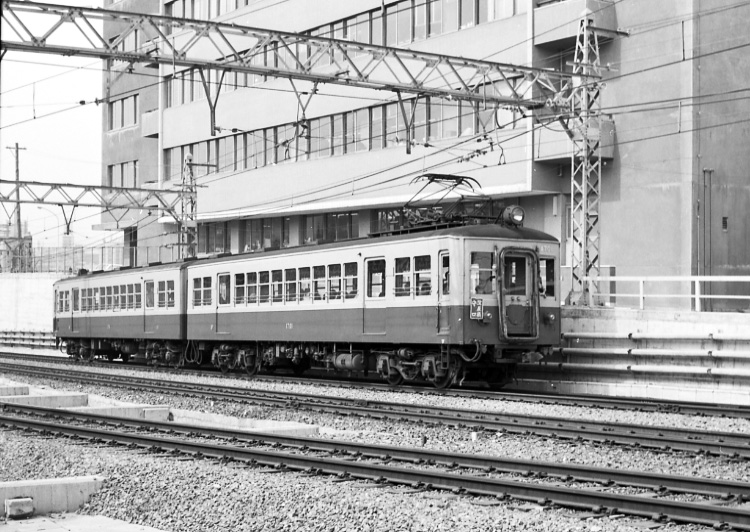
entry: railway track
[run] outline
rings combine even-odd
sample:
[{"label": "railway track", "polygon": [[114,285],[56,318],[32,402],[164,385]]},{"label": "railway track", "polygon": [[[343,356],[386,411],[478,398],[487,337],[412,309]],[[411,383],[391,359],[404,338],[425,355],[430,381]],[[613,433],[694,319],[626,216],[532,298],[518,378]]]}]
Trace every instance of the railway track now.
[{"label": "railway track", "polygon": [[[543,394],[527,392],[515,392],[477,388],[437,390],[433,387],[407,386],[394,388],[380,381],[336,379],[328,377],[311,378],[280,375],[257,375],[251,378],[261,382],[282,382],[308,384],[314,384],[318,386],[342,386],[434,395],[544,404],[645,412],[673,413],[686,415],[709,416],[750,419],[750,406],[706,403],[690,403],[674,401],[651,401],[644,399],[622,398],[594,395],[577,395]],[[126,367],[120,362],[111,362],[97,361],[104,367],[113,366],[121,366],[131,370],[140,370],[146,372],[163,372],[192,375],[217,377],[221,375],[218,371],[182,368],[177,371],[171,368],[142,365],[130,363]],[[23,354],[0,350],[0,357],[10,357],[30,361],[72,365],[80,364],[68,358],[36,354]],[[249,380],[243,373],[233,373],[223,376],[229,380]]]},{"label": "railway track", "polygon": [[[540,464],[473,455],[464,455],[419,449],[410,449],[264,434],[244,434],[223,430],[79,413],[5,404],[0,415],[0,426],[50,435],[83,438],[97,444],[125,445],[150,452],[244,462],[250,465],[302,472],[317,475],[334,475],[341,480],[364,480],[408,486],[417,490],[449,490],[458,494],[528,501],[602,513],[616,513],[665,521],[700,524],[720,529],[750,530],[750,511],[730,505],[750,499],[750,484],[717,482],[711,480],[589,468],[574,465]],[[572,481],[632,487],[648,491],[644,496],[581,488]],[[501,478],[500,473],[528,472],[534,472],[563,481],[561,485],[547,482]],[[703,498],[698,502],[666,499],[667,492],[696,494]],[[200,438],[221,438],[223,441],[193,441]],[[167,437],[162,433],[181,433],[181,438]],[[409,467],[398,466],[393,462],[409,462]]]},{"label": "railway track", "polygon": [[629,424],[621,424],[540,416],[510,414],[375,401],[356,401],[346,398],[300,393],[259,390],[255,389],[173,381],[166,382],[150,378],[74,371],[58,368],[41,368],[0,362],[0,370],[41,378],[55,378],[99,386],[128,388],[160,394],[177,394],[216,400],[356,416],[385,420],[394,420],[472,428],[477,431],[491,431],[514,434],[632,446],[653,450],[696,453],[750,460],[750,436],[742,433],[712,432]]}]

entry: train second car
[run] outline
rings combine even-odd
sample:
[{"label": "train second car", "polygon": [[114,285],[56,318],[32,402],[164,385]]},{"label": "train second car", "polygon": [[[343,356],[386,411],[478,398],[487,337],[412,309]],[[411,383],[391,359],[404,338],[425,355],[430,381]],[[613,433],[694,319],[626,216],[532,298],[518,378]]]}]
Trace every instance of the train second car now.
[{"label": "train second car", "polygon": [[[517,362],[528,353],[544,354],[559,343],[559,243],[549,235],[522,227],[490,224],[464,226],[218,258],[65,279],[57,283],[55,331],[70,351],[112,356],[139,354],[154,362],[178,364],[207,359],[223,370],[242,369],[250,374],[284,368],[300,373],[310,369],[355,373],[378,373],[391,384],[419,380],[444,388],[467,379],[503,383],[513,376]],[[125,286],[125,309],[121,297]]]}]

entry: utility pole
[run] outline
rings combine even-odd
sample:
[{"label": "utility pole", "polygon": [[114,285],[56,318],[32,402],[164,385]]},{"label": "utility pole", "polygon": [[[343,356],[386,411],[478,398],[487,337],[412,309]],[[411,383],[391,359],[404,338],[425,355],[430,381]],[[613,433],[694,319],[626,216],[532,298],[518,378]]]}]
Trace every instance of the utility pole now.
[{"label": "utility pole", "polygon": [[[22,258],[24,247],[21,220],[21,213],[20,192],[17,188],[16,193],[16,198],[17,202],[15,207],[16,223],[16,246],[8,246],[18,255],[18,271],[22,271]],[[19,150],[26,150],[26,148],[21,148],[17,142],[14,147],[8,146],[6,148],[14,151],[15,163],[15,177],[16,183],[20,183],[20,168],[19,161],[20,157]],[[12,263],[12,256],[11,258],[11,265]]]},{"label": "utility pole", "polygon": [[[22,240],[20,199],[20,193],[18,189],[16,192],[16,197],[17,203],[15,208],[17,231],[17,237],[20,243]],[[10,150],[14,150],[15,164],[15,179],[18,184],[20,181],[19,154],[19,150],[24,150],[27,148],[21,148],[17,142],[14,147],[5,147]]]}]

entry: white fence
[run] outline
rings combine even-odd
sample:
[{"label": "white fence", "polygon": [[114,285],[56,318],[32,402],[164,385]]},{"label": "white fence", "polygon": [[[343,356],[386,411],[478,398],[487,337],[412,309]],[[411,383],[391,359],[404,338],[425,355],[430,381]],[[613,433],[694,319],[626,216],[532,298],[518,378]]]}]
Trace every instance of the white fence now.
[{"label": "white fence", "polygon": [[[600,300],[615,306],[623,306],[635,300],[639,309],[645,309],[648,301],[655,307],[662,308],[679,306],[689,307],[698,312],[709,310],[735,310],[750,309],[750,276],[602,276],[597,278],[585,277],[584,281],[588,283],[590,293]],[[599,290],[594,289],[597,283]]]}]

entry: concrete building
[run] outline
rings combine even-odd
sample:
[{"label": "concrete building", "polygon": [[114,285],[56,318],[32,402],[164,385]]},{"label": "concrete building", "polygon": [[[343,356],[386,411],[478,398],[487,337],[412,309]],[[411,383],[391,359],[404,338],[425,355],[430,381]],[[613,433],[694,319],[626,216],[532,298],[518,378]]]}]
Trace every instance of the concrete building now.
[{"label": "concrete building", "polygon": [[[214,71],[204,73],[215,105],[215,130],[211,125],[211,112],[199,69],[109,62],[104,73],[103,183],[115,186],[179,187],[186,170],[197,176],[198,254],[245,252],[360,237],[404,224],[404,204],[430,205],[443,196],[445,191],[420,179],[427,171],[475,178],[482,188],[455,190],[440,203],[455,209],[494,216],[503,205],[518,204],[527,211],[526,225],[556,235],[564,244],[563,264],[570,266],[571,143],[559,123],[544,123],[540,114],[518,109],[475,108],[460,102],[404,95],[408,117],[414,104],[413,148],[407,153],[404,121],[395,93],[328,85],[314,87],[310,82]],[[571,71],[579,21],[587,12],[599,29],[627,31],[627,35],[605,31],[599,41],[602,70],[602,171],[600,217],[602,273],[629,276],[750,275],[750,102],[750,56],[747,52],[750,5],[717,0],[610,1],[602,0],[284,0],[123,0],[107,3],[107,8],[232,23],[513,64]],[[155,208],[116,220],[105,213],[100,228],[122,230],[136,264],[174,258],[177,226]],[[750,294],[750,285],[711,283],[713,294]],[[715,300],[717,308],[747,308],[747,301]],[[146,45],[147,34],[121,44],[124,50]],[[105,23],[105,34],[114,39],[123,29],[116,23]],[[264,66],[270,54],[259,53],[254,60]],[[185,168],[188,153],[196,165]]]}]

